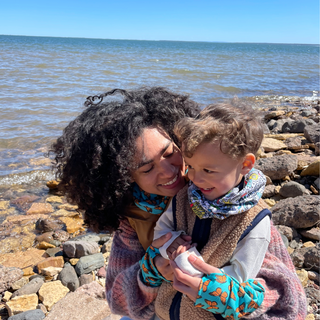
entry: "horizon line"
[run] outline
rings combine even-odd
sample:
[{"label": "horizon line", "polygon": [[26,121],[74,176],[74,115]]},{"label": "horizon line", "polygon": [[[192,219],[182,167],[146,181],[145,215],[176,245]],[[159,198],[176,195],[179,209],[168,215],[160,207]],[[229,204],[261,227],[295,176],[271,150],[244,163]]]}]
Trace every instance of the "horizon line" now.
[{"label": "horizon line", "polygon": [[51,38],[55,38],[82,39],[99,40],[130,41],[142,41],[163,42],[189,42],[210,43],[230,43],[257,44],[278,44],[299,45],[320,45],[319,43],[295,43],[273,42],[255,42],[237,41],[231,42],[233,41],[209,41],[201,40],[203,41],[197,40],[161,40],[139,39],[124,39],[102,38],[95,38],[81,37],[77,37],[71,36],[73,37],[63,36],[46,36],[24,35],[19,35],[11,34],[13,35],[4,34],[0,34],[0,36],[7,36],[28,37],[34,37]]}]

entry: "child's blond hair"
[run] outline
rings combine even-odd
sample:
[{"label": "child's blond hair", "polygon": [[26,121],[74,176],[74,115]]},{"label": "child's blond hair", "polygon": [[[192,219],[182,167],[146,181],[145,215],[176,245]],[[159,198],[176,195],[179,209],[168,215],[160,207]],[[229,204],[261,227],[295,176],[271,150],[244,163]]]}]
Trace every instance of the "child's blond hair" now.
[{"label": "child's blond hair", "polygon": [[202,110],[196,119],[190,118],[182,118],[176,125],[174,131],[180,141],[183,145],[183,152],[188,158],[192,157],[197,147],[204,142],[212,142],[219,141],[221,152],[228,155],[232,158],[239,159],[250,153],[256,154],[261,144],[263,137],[263,125],[258,111],[243,103],[239,104],[238,100],[234,100],[230,103],[220,103],[208,105],[205,109]]}]

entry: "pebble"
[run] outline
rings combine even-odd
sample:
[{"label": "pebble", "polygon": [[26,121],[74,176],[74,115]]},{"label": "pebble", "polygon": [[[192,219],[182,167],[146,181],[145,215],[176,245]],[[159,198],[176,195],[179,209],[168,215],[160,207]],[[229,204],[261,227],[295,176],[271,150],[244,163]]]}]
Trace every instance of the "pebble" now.
[{"label": "pebble", "polygon": [[0,293],[1,293],[12,287],[13,283],[14,283],[23,277],[23,272],[21,269],[13,267],[7,267],[0,264]]}]

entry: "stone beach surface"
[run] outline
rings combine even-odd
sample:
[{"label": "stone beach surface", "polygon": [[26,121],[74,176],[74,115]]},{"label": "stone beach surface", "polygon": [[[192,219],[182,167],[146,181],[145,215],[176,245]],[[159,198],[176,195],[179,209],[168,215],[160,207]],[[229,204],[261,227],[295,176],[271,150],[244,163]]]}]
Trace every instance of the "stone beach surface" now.
[{"label": "stone beach surface", "polygon": [[[85,228],[81,214],[74,205],[67,203],[65,196],[58,190],[56,181],[49,181],[41,189],[19,187],[8,190],[0,195],[0,290],[0,320],[36,320],[40,319],[79,320],[118,320],[120,316],[111,314],[105,298],[105,279],[112,242],[112,234],[105,233],[95,234]],[[263,197],[271,209],[274,223],[281,234],[308,297],[308,320],[320,319],[320,299],[319,295],[320,273],[319,267],[320,257],[320,207],[319,186],[320,150],[319,99],[301,102],[296,98],[290,101],[291,105],[281,106],[275,101],[268,104],[255,98],[254,102],[263,112],[265,123],[265,136],[257,156],[256,168],[262,171],[267,177],[267,184]]]}]

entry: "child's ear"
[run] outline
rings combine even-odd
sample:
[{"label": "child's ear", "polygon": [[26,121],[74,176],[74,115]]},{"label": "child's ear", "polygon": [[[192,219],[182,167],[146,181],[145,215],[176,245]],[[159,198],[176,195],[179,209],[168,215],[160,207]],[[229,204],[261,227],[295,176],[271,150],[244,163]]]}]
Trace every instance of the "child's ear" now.
[{"label": "child's ear", "polygon": [[250,153],[246,155],[243,161],[242,166],[241,174],[244,175],[248,173],[253,167],[255,163],[256,159],[254,154]]}]

